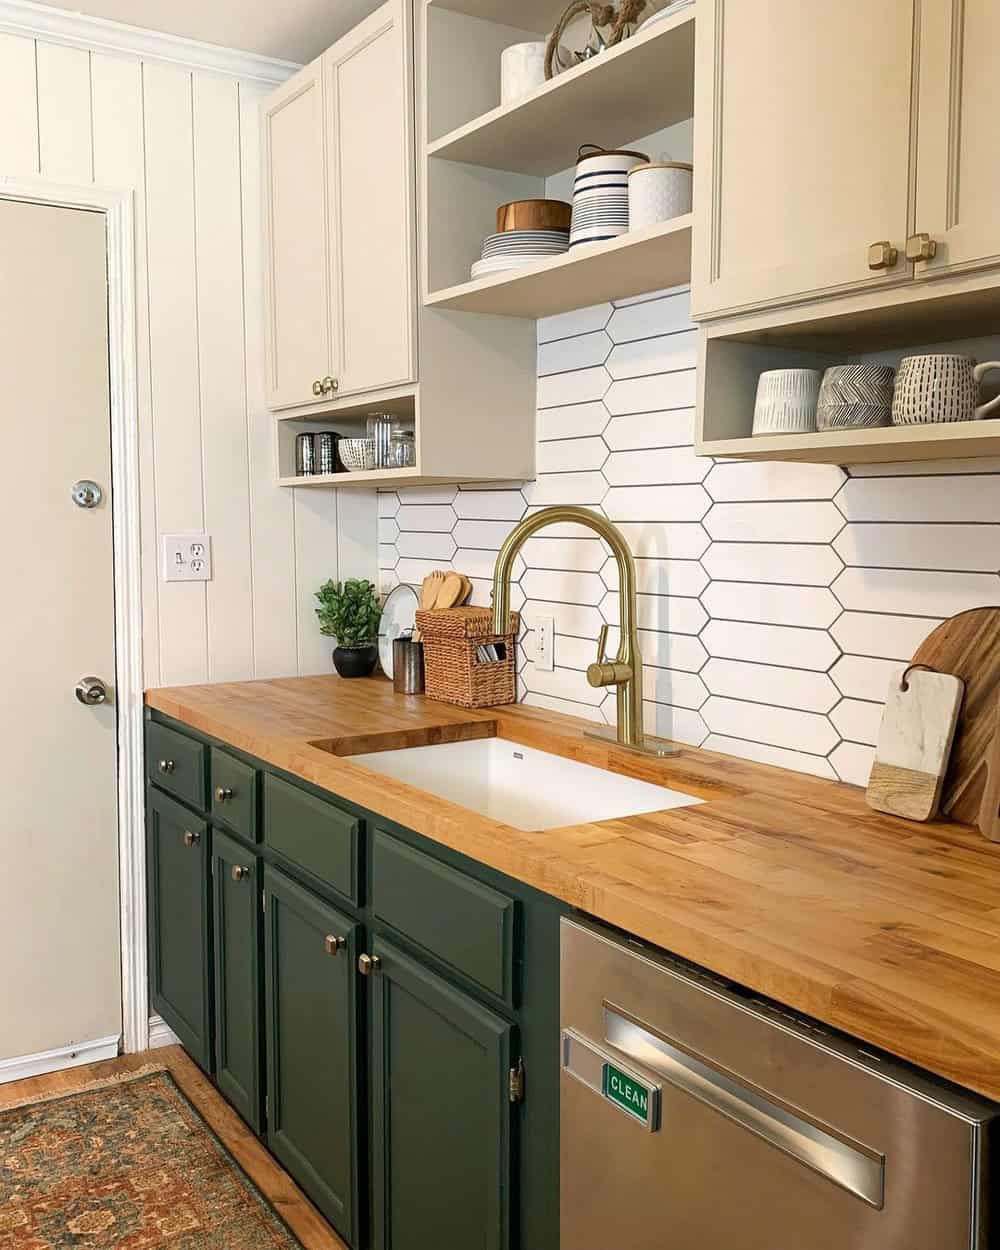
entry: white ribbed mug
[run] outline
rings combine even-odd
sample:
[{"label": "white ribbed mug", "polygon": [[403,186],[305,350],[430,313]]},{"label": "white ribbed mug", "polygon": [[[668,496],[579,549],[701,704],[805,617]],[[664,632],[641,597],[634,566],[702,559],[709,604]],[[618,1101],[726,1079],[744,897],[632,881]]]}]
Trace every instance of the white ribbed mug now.
[{"label": "white ribbed mug", "polygon": [[1000,362],[994,361],[977,364],[972,357],[953,354],[930,354],[906,357],[902,360],[897,374],[892,413],[893,425],[927,424],[982,419],[1000,410],[1000,396],[979,406],[980,385],[986,373],[1000,368]]},{"label": "white ribbed mug", "polygon": [[821,377],[819,369],[774,369],[760,374],[757,390],[752,431],[753,435],[815,432],[817,428],[816,416]]}]

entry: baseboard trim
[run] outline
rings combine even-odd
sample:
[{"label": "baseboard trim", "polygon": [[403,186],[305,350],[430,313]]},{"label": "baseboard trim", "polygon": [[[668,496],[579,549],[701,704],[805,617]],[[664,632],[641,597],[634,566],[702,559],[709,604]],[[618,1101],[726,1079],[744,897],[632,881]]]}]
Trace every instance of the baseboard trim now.
[{"label": "baseboard trim", "polygon": [[120,1034],[69,1046],[0,1061],[0,1084],[3,1084],[60,1070],[85,1065],[103,1060],[116,1058],[119,1052]]},{"label": "baseboard trim", "polygon": [[165,1046],[180,1044],[180,1040],[173,1032],[161,1017],[154,1015],[149,1018],[148,1048],[153,1049]]}]

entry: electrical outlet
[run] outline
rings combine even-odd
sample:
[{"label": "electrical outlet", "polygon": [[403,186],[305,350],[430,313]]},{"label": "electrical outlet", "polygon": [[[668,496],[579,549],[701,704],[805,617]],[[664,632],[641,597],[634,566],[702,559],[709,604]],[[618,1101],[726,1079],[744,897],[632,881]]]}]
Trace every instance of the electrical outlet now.
[{"label": "electrical outlet", "polygon": [[554,617],[538,617],[535,624],[536,640],[535,667],[540,671],[554,671]]},{"label": "electrical outlet", "polygon": [[212,559],[211,538],[204,534],[181,534],[177,535],[163,535],[163,577],[166,582],[208,581],[212,579]]}]

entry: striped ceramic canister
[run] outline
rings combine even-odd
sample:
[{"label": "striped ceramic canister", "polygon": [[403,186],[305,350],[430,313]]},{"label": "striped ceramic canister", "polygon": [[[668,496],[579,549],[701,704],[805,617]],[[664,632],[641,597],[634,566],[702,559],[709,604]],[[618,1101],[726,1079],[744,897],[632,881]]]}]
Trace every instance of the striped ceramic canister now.
[{"label": "striped ceramic canister", "polygon": [[612,239],[627,233],[629,226],[628,173],[637,166],[648,162],[649,157],[639,151],[607,150],[592,144],[585,144],[579,149],[576,169],[570,237],[570,246]]}]

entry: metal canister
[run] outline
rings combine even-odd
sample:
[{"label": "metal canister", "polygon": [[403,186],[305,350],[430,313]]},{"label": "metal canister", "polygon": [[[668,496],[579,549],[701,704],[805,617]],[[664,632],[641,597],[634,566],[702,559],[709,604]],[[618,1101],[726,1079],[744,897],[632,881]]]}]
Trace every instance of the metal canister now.
[{"label": "metal canister", "polygon": [[424,654],[423,643],[409,638],[395,638],[393,642],[393,685],[395,693],[410,694],[423,694],[425,689]]},{"label": "metal canister", "polygon": [[297,436],[295,445],[296,459],[296,475],[301,476],[315,475],[316,468],[314,436],[310,433],[302,433]]},{"label": "metal canister", "polygon": [[342,471],[342,466],[338,452],[338,446],[341,435],[335,432],[319,432],[313,436],[314,440],[316,471],[320,476]]}]

